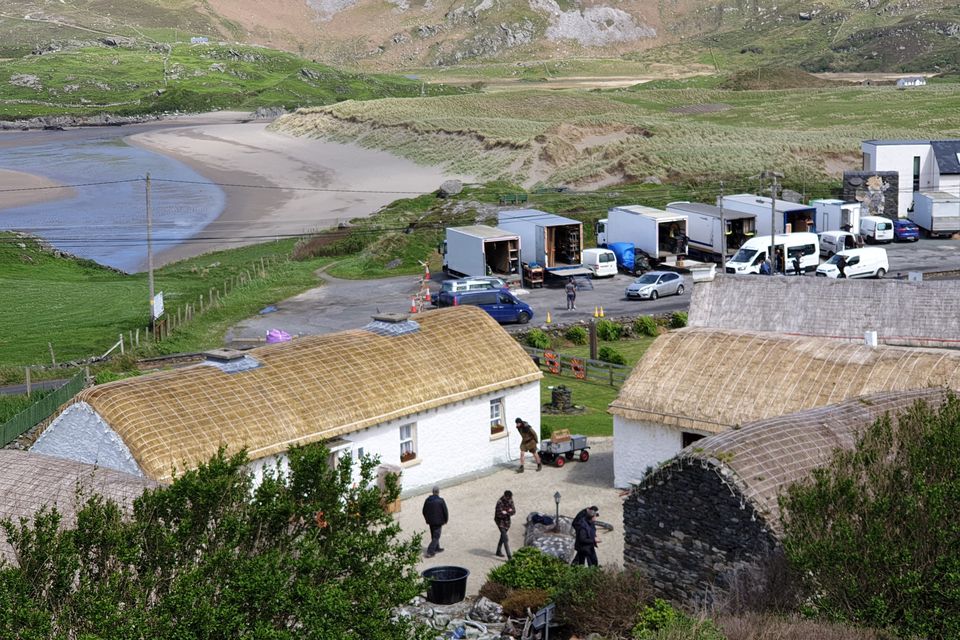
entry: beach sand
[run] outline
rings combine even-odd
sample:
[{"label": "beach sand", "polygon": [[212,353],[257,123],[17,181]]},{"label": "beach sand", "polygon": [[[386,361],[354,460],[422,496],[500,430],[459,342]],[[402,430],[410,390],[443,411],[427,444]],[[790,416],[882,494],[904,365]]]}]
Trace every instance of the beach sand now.
[{"label": "beach sand", "polygon": [[[73,197],[74,189],[67,187],[58,187],[58,183],[47,178],[28,173],[6,170],[0,170],[0,212],[4,209],[46,202]],[[11,189],[40,189],[35,191],[5,191]]]},{"label": "beach sand", "polygon": [[[154,130],[129,136],[127,142],[179,159],[208,179],[222,185],[227,201],[224,212],[199,235],[186,243],[165,250],[156,257],[156,264],[162,264],[220,249],[271,240],[276,237],[305,233],[330,227],[357,217],[368,216],[394,200],[436,190],[445,179],[455,178],[470,182],[470,177],[446,174],[436,167],[421,166],[386,152],[267,131],[266,121],[212,123]],[[313,191],[296,189],[328,189],[332,191]]]}]

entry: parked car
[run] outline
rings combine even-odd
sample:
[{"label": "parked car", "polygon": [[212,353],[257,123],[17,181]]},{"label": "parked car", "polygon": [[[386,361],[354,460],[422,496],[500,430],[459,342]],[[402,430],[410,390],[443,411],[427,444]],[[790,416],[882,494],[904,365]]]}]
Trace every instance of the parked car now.
[{"label": "parked car", "polygon": [[442,282],[440,292],[432,301],[435,306],[450,306],[453,302],[453,294],[471,291],[477,291],[498,290],[506,287],[506,283],[501,278],[486,276],[479,276],[470,278],[458,279],[450,279]]},{"label": "parked car", "polygon": [[590,248],[584,250],[581,254],[581,260],[583,265],[591,270],[595,278],[610,276],[615,276],[618,272],[618,263],[614,251],[604,248]]},{"label": "parked car", "polygon": [[478,290],[449,294],[452,298],[450,303],[446,303],[441,299],[439,306],[464,305],[472,305],[477,306],[485,310],[499,323],[516,322],[522,324],[528,323],[534,316],[533,309],[526,303],[520,300],[506,288],[498,290]]},{"label": "parked car", "polygon": [[859,232],[864,238],[866,242],[871,244],[892,242],[894,238],[893,225],[893,221],[888,218],[880,216],[862,216],[860,220],[860,227]]},{"label": "parked car", "polygon": [[872,277],[881,278],[886,274],[889,269],[887,254],[885,248],[875,247],[867,247],[842,251],[836,254],[817,268],[816,275],[817,277],[840,278],[840,261],[844,262],[843,277],[848,278],[868,278]]},{"label": "parked car", "polygon": [[684,291],[684,280],[678,273],[664,271],[651,271],[637,278],[625,289],[625,297],[629,299],[633,298],[654,300],[665,295],[682,295]]},{"label": "parked car", "polygon": [[920,227],[908,219],[898,220],[893,221],[894,231],[894,240],[904,242],[915,242],[919,240],[920,236]]},{"label": "parked car", "polygon": [[[857,237],[852,233],[847,231],[826,231],[819,234],[820,248],[820,253],[828,258],[841,251],[858,247]],[[858,245],[862,246],[862,240]]]}]

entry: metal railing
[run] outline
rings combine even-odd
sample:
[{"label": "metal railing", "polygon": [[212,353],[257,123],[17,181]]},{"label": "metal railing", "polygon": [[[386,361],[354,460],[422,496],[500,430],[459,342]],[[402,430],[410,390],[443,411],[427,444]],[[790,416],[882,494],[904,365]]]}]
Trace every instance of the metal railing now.
[{"label": "metal railing", "polygon": [[25,409],[0,426],[0,446],[5,446],[27,431],[48,418],[63,404],[85,387],[85,373],[81,371],[67,382]]},{"label": "metal railing", "polygon": [[631,367],[613,364],[601,361],[558,353],[552,350],[544,350],[527,346],[522,347],[530,354],[534,361],[542,371],[552,373],[556,375],[605,384],[615,387],[620,387],[630,375]]}]

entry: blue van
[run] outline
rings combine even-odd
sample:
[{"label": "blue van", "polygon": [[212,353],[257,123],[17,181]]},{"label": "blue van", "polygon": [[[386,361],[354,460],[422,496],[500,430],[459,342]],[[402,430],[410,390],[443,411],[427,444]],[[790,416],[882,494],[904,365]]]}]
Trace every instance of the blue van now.
[{"label": "blue van", "polygon": [[455,304],[462,305],[472,305],[480,307],[488,313],[499,323],[516,322],[522,324],[526,324],[532,319],[534,314],[532,308],[526,303],[520,300],[506,288],[498,290],[482,290],[461,292],[454,295]]}]

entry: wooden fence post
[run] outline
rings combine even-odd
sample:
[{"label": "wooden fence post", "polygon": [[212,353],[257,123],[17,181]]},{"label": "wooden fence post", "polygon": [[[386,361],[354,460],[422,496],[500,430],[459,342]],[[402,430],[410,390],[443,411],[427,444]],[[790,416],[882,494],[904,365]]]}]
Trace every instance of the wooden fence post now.
[{"label": "wooden fence post", "polygon": [[203,298],[202,293],[199,299],[200,311],[201,315],[202,314],[204,310]]},{"label": "wooden fence post", "polygon": [[136,329],[135,338],[136,346],[139,347],[140,343],[140,332],[139,328]]},{"label": "wooden fence post", "polygon": [[121,355],[124,355],[124,337],[123,333],[120,333],[119,335],[120,351]]},{"label": "wooden fence post", "polygon": [[179,327],[182,323],[181,314],[181,308],[179,305],[177,308],[177,324]]},{"label": "wooden fence post", "polygon": [[28,397],[30,396],[32,391],[31,376],[31,372],[30,367],[25,367],[25,375],[26,393]]},{"label": "wooden fence post", "polygon": [[50,353],[53,367],[57,367],[57,363],[55,357],[54,350],[51,342],[48,342],[48,346]]},{"label": "wooden fence post", "polygon": [[208,297],[209,305],[207,306],[213,307],[214,303],[214,290],[211,286],[208,293]]}]

